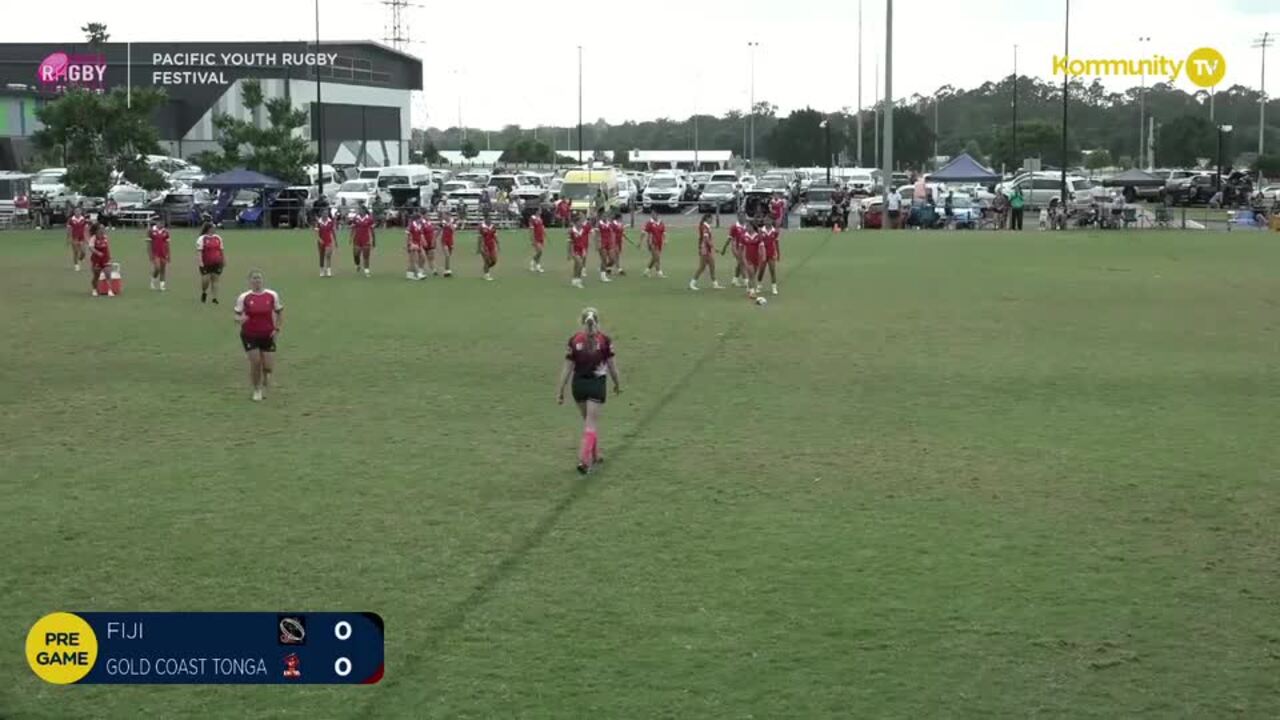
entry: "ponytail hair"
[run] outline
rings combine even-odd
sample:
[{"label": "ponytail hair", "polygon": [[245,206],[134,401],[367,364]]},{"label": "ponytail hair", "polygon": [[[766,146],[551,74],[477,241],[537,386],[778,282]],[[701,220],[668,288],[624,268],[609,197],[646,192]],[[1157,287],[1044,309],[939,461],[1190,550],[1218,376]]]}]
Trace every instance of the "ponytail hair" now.
[{"label": "ponytail hair", "polygon": [[211,222],[206,221],[203,225],[201,231],[202,235],[208,235],[212,231],[214,226]]},{"label": "ponytail hair", "polygon": [[586,331],[586,343],[587,351],[594,353],[598,347],[599,321],[599,313],[594,307],[588,307],[583,310],[581,316],[581,322]]}]

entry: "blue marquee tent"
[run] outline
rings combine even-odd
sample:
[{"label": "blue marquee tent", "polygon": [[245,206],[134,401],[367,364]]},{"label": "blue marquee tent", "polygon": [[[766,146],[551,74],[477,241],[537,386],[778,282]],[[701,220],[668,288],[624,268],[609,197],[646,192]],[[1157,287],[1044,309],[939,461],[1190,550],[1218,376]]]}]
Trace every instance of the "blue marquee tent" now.
[{"label": "blue marquee tent", "polygon": [[976,183],[987,184],[998,182],[1002,179],[1000,175],[991,171],[984,167],[966,153],[962,153],[954,158],[939,170],[929,175],[928,180],[934,182]]},{"label": "blue marquee tent", "polygon": [[236,169],[206,177],[194,183],[194,187],[219,190],[258,189],[271,190],[278,190],[288,186],[284,182],[258,172],[245,169]]}]

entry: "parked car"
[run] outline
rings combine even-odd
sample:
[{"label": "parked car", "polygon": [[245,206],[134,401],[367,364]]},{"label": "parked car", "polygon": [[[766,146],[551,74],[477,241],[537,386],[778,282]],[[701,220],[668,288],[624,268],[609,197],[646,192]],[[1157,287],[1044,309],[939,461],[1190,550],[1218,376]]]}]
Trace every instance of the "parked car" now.
[{"label": "parked car", "polygon": [[167,192],[152,202],[149,206],[153,212],[160,215],[171,225],[197,225],[199,221],[199,215],[209,210],[212,206],[212,197],[208,191],[200,189],[194,190],[179,190]]},{"label": "parked car", "polygon": [[702,172],[692,174],[690,181],[693,193],[693,199],[697,200],[703,190],[711,178],[711,173]]},{"label": "parked car", "polygon": [[1207,204],[1219,189],[1215,174],[1205,173],[1198,173],[1192,176],[1173,181],[1166,185],[1165,192],[1167,199],[1173,204]]},{"label": "parked car", "polygon": [[834,190],[829,187],[817,187],[811,186],[808,191],[804,202],[800,208],[800,223],[802,228],[819,226],[824,227],[830,227],[833,221],[833,206],[832,197]]},{"label": "parked car", "polygon": [[845,180],[846,186],[852,196],[863,197],[873,194],[876,190],[876,183],[874,178],[870,172],[856,171],[846,175]]},{"label": "parked car", "polygon": [[449,193],[445,196],[445,203],[450,212],[455,215],[464,214],[475,217],[480,215],[481,197],[488,193],[484,187],[473,187],[456,190]]},{"label": "parked car", "polygon": [[739,198],[738,193],[733,184],[728,182],[709,182],[704,187],[698,199],[700,212],[736,212]]},{"label": "parked car", "polygon": [[25,174],[5,171],[0,171],[0,218],[11,218],[25,221],[29,215],[31,198],[30,176]]},{"label": "parked car", "polygon": [[619,175],[618,197],[618,203],[620,208],[625,212],[633,212],[637,206],[639,201],[640,192],[634,181],[630,176],[624,175]]},{"label": "parked car", "polygon": [[661,210],[679,211],[686,187],[678,175],[664,174],[656,175],[651,179],[644,192],[642,198],[643,207],[646,212],[654,208]]},{"label": "parked car", "polygon": [[1265,186],[1258,191],[1258,194],[1262,196],[1263,200],[1270,203],[1280,202],[1280,184],[1274,184]]},{"label": "parked car", "polygon": [[547,188],[543,187],[540,178],[534,175],[518,174],[501,174],[491,176],[487,184],[491,191],[502,190],[520,200],[522,204],[522,220],[538,211],[543,202],[549,200],[549,193]]},{"label": "parked car", "polygon": [[789,202],[791,189],[785,177],[774,175],[766,175],[756,184],[746,189],[743,193],[743,208],[749,216],[755,216],[761,214],[767,214],[770,202],[775,194],[782,194]]},{"label": "parked car", "polygon": [[[1001,189],[1007,194],[1011,194],[1016,189],[1020,189],[1027,207],[1036,209],[1048,207],[1051,201],[1062,196],[1062,178],[1059,172],[1036,172],[1022,174],[1013,180],[999,185],[997,189]],[[1086,178],[1067,175],[1067,188],[1068,205],[1074,207],[1086,206],[1093,202],[1108,202],[1109,198],[1107,191]]]},{"label": "parked car", "polygon": [[194,183],[204,179],[205,175],[202,170],[186,168],[175,171],[168,176],[168,181],[171,188],[175,189],[186,188],[190,188]]},{"label": "parked car", "polygon": [[67,172],[67,168],[48,168],[37,171],[30,179],[30,188],[33,195],[53,198],[63,195],[67,190],[65,183]]},{"label": "parked car", "polygon": [[[954,191],[951,195],[952,209],[952,222],[957,229],[973,229],[977,227],[982,211],[978,202],[970,195]],[[946,203],[940,202],[938,207],[943,207]]]},{"label": "parked car", "polygon": [[301,227],[308,224],[311,210],[319,196],[317,186],[291,186],[283,189],[274,194],[268,201],[267,227]]},{"label": "parked car", "polygon": [[353,208],[362,204],[368,207],[372,207],[376,191],[376,178],[371,179],[365,179],[349,180],[340,186],[334,203],[339,209],[346,208]]}]

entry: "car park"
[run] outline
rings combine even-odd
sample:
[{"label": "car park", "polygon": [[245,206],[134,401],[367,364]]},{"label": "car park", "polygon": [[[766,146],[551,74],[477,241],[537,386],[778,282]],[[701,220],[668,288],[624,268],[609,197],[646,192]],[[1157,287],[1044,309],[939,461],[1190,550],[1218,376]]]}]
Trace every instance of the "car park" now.
[{"label": "car park", "polygon": [[[1021,190],[1027,208],[1044,208],[1049,206],[1051,202],[1061,197],[1063,188],[1061,174],[1057,172],[1036,172],[1021,174],[1014,179],[997,187],[1009,196],[1016,190]],[[1070,175],[1066,176],[1068,205],[1072,207],[1086,206],[1092,203],[1109,201],[1109,196],[1105,190],[1091,181],[1082,177]]]},{"label": "car park", "polygon": [[819,226],[824,227],[830,227],[833,221],[833,188],[826,186],[811,186],[800,208],[800,224],[802,228]]},{"label": "car park", "polygon": [[1218,191],[1219,185],[1216,174],[1204,173],[1198,173],[1189,177],[1171,181],[1165,188],[1165,196],[1172,204],[1187,205],[1208,203]]},{"label": "car park", "polygon": [[30,186],[32,195],[54,198],[63,195],[67,189],[65,182],[67,174],[67,168],[48,168],[37,171],[30,179]]},{"label": "car park", "polygon": [[618,205],[624,212],[633,212],[638,204],[639,194],[639,190],[635,183],[634,179],[629,176],[624,175],[619,177]]},{"label": "car park", "polygon": [[201,214],[208,211],[212,206],[212,197],[208,191],[200,189],[170,191],[153,200],[149,207],[154,213],[160,215],[169,225],[197,225]]},{"label": "car park", "polygon": [[534,213],[549,197],[548,189],[542,186],[541,178],[531,174],[495,174],[489,178],[487,185],[491,192],[502,191],[519,199],[524,209],[521,214],[526,217]]},{"label": "car park", "polygon": [[23,173],[0,171],[0,226],[16,221],[24,223],[30,214],[31,191],[30,186],[30,176]]},{"label": "car park", "polygon": [[204,171],[197,169],[187,168],[174,171],[168,175],[168,180],[169,186],[174,189],[189,188],[195,183],[206,178]]},{"label": "car park", "polygon": [[482,197],[487,195],[487,189],[473,185],[472,187],[456,190],[446,195],[444,201],[450,213],[457,215],[464,215],[477,216],[481,213]]}]

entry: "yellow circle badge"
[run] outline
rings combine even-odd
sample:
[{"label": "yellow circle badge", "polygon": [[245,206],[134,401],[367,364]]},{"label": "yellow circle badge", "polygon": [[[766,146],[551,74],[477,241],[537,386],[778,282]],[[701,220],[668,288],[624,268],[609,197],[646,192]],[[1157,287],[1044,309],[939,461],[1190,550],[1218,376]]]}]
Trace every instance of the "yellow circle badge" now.
[{"label": "yellow circle badge", "polygon": [[72,613],[56,612],[40,618],[29,631],[26,642],[26,656],[30,667],[36,675],[47,682],[55,684],[68,684],[77,682],[90,672],[97,658],[98,645],[94,631],[84,619]]},{"label": "yellow circle badge", "polygon": [[1203,47],[1195,50],[1188,56],[1185,65],[1187,78],[1198,86],[1208,88],[1216,85],[1224,78],[1226,70],[1226,61],[1222,54],[1214,48]]}]

